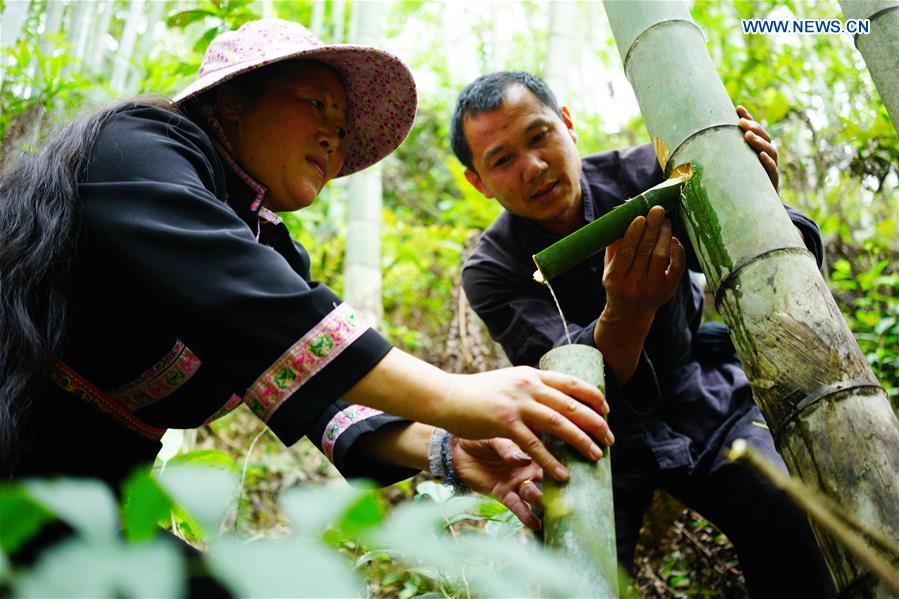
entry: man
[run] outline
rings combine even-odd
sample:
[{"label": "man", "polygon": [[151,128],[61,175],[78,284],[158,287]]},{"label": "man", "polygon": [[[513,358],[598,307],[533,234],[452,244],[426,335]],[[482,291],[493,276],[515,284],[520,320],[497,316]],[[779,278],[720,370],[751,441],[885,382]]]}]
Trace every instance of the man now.
[{"label": "man", "polygon": [[[664,489],[720,527],[736,546],[751,594],[758,597],[826,597],[836,595],[804,514],[766,480],[719,455],[735,438],[747,438],[771,460],[784,467],[722,325],[701,325],[703,296],[699,285],[684,270],[701,270],[676,213],[668,220],[661,208],[654,208],[648,216],[635,219],[621,240],[551,282],[575,342],[596,346],[604,355],[611,427],[617,440],[612,459],[618,559],[630,570],[642,517],[656,488]],[[662,180],[663,175],[649,145],[579,158],[572,116],[542,81],[525,73],[500,72],[480,77],[461,92],[452,122],[453,151],[466,167],[466,179],[486,197],[495,198],[506,210],[484,234],[462,269],[463,286],[471,304],[514,364],[535,365],[545,351],[567,342],[562,321],[547,288],[533,281],[533,254]],[[777,154],[766,131],[740,106],[740,125],[776,188],[778,181]],[[824,255],[815,222],[788,208],[790,216],[820,264]],[[540,502],[539,489],[526,481],[510,501]]]}]

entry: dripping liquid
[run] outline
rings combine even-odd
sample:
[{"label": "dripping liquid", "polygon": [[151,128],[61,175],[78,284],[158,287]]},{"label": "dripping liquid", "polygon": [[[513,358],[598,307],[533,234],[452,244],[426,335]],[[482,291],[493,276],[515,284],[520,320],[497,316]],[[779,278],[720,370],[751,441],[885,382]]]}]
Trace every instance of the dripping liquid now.
[{"label": "dripping liquid", "polygon": [[558,300],[555,294],[553,289],[548,281],[543,282],[548,288],[558,310],[564,329],[567,341],[568,344],[572,344],[569,329]]}]

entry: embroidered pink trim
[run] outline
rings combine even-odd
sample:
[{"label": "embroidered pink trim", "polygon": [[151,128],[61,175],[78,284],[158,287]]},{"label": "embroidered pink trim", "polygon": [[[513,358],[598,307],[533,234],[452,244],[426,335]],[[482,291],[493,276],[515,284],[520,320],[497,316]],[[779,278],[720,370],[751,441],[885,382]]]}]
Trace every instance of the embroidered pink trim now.
[{"label": "embroidered pink trim", "polygon": [[261,218],[272,224],[279,224],[283,221],[280,216],[265,207],[261,207],[258,213]]},{"label": "embroidered pink trim", "polygon": [[209,417],[201,426],[207,425],[231,412],[239,406],[243,401],[242,397],[236,394],[233,394],[226,403],[226,404]]},{"label": "embroidered pink trim", "polygon": [[342,303],[326,316],[290,348],[251,385],[244,397],[244,401],[259,418],[266,422],[286,399],[341,353],[369,328],[347,303]]},{"label": "embroidered pink trim", "polygon": [[190,380],[201,365],[201,360],[180,340],[176,340],[175,345],[165,356],[134,380],[109,392],[109,397],[132,412],[161,400],[167,397]]},{"label": "embroidered pink trim", "polygon": [[116,423],[149,440],[158,441],[167,430],[147,424],[129,412],[121,405],[115,402],[59,359],[54,359],[47,367],[44,373],[47,378],[64,391],[83,401],[112,418]]},{"label": "embroidered pink trim", "polygon": [[224,160],[249,187],[257,193],[250,207],[253,212],[258,212],[261,206],[267,192],[267,188],[257,181],[240,166],[233,157],[230,152],[231,147],[226,135],[214,111],[208,105],[202,107],[201,110],[207,118],[216,135],[216,139],[213,139],[214,144]]},{"label": "embroidered pink trim", "polygon": [[322,438],[322,449],[327,459],[333,463],[333,450],[338,438],[352,426],[357,423],[369,418],[383,413],[382,411],[365,406],[359,405],[353,405],[337,413],[328,423],[325,428]]}]

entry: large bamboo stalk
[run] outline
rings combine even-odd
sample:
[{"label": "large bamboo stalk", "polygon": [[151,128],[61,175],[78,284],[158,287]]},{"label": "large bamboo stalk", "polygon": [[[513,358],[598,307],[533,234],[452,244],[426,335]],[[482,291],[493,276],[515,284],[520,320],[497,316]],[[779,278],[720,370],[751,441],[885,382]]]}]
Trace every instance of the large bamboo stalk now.
[{"label": "large bamboo stalk", "polygon": [[[375,165],[348,177],[347,186],[348,200],[347,236],[344,269],[344,297],[368,323],[378,327],[383,316],[381,258],[380,240],[382,225],[383,186],[381,165]],[[351,18],[351,41],[356,44],[378,46],[382,33],[383,2],[378,1],[354,3]]]},{"label": "large bamboo stalk", "polygon": [[537,282],[543,283],[561,274],[585,259],[597,253],[616,240],[622,237],[630,224],[636,217],[646,215],[653,206],[661,206],[667,211],[678,205],[684,184],[692,174],[692,169],[688,164],[672,177],[638,195],[534,255],[533,259],[537,268],[533,276]]},{"label": "large bamboo stalk", "polygon": [[[544,434],[544,443],[569,472],[569,480],[563,484],[548,477],[544,482],[544,499],[546,507],[543,523],[545,544],[559,550],[585,578],[589,588],[595,592],[595,596],[607,599],[618,597],[617,559],[611,466],[609,448],[604,448],[604,456],[597,462],[586,461],[579,452],[553,436]],[[565,345],[549,350],[539,362],[540,369],[560,372],[575,376],[605,391],[602,355],[597,349],[586,345]]]},{"label": "large bamboo stalk", "polygon": [[870,33],[855,35],[855,44],[863,57],[877,89],[898,133],[899,131],[899,0],[839,0],[845,19],[870,19]]},{"label": "large bamboo stalk", "polygon": [[[695,173],[686,186],[681,215],[718,307],[727,322],[757,402],[765,416],[790,472],[851,510],[863,524],[899,539],[899,427],[884,390],[880,387],[838,309],[816,265],[786,213],[757,157],[744,141],[732,103],[712,63],[702,34],[681,2],[608,2],[604,5],[630,81],[651,136],[668,157],[666,169],[690,161]],[[812,527],[838,589],[848,596],[887,596],[887,591],[823,530]]]}]

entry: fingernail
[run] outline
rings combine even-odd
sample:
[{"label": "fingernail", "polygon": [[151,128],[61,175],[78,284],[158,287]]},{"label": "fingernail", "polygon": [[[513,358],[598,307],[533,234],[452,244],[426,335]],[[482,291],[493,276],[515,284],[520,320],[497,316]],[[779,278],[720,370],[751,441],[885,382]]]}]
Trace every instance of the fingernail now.
[{"label": "fingernail", "polygon": [[615,440],[614,436],[610,431],[607,436],[607,445],[610,445],[614,444]]},{"label": "fingernail", "polygon": [[563,481],[568,479],[568,474],[565,468],[559,466],[554,470],[555,476],[558,480]]},{"label": "fingernail", "polygon": [[591,449],[591,456],[593,460],[599,460],[602,456],[603,455],[602,451],[599,447],[594,445]]},{"label": "fingernail", "polygon": [[515,459],[525,461],[529,461],[531,460],[530,456],[525,453],[520,451],[517,451],[512,454]]}]

